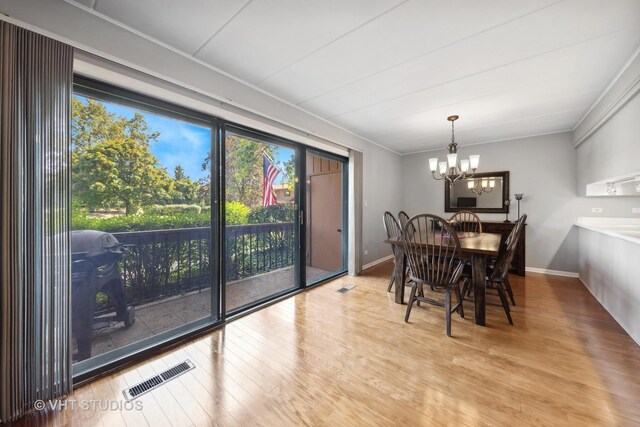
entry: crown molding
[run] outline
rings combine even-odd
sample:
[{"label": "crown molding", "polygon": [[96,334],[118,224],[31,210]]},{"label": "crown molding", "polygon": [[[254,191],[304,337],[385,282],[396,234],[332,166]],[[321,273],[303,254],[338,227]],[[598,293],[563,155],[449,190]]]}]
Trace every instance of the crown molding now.
[{"label": "crown molding", "polygon": [[638,48],[630,58],[625,65],[576,125],[573,130],[573,146],[576,148],[590,137],[599,129],[632,99],[640,92],[640,48]]}]

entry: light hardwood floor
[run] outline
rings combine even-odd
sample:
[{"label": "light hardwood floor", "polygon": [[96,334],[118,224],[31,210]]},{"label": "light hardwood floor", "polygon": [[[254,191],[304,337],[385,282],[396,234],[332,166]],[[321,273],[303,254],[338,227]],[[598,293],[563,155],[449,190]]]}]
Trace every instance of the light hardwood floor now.
[{"label": "light hardwood floor", "polygon": [[[472,303],[465,303],[467,320],[454,316],[451,339],[445,336],[443,308],[424,305],[413,310],[410,325],[403,321],[406,306],[396,305],[386,288],[391,266],[388,262],[356,278],[345,277],[258,311],[177,349],[77,389],[72,397],[78,402],[90,399],[122,401],[121,390],[188,358],[197,368],[138,399],[144,408],[140,411],[82,410],[53,411],[28,418],[23,423],[39,423],[116,426],[249,425],[281,426],[288,425],[507,425],[640,425],[640,347],[626,334],[577,279],[530,274],[525,278],[511,277],[518,305],[513,308],[514,327],[508,325],[501,307],[488,307],[486,328],[474,325]],[[358,286],[344,295],[335,291],[349,282]]]}]

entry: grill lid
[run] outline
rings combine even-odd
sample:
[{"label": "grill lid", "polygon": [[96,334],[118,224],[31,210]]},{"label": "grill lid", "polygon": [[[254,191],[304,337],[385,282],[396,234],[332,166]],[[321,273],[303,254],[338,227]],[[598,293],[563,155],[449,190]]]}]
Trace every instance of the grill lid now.
[{"label": "grill lid", "polygon": [[72,253],[101,253],[118,247],[119,243],[115,236],[106,232],[94,230],[80,230],[78,231],[72,231],[71,238],[71,247]]}]

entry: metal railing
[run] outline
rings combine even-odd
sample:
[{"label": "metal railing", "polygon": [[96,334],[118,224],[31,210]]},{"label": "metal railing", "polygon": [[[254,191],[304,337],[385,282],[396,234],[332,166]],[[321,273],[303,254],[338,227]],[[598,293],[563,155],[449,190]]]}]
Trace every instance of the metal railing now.
[{"label": "metal railing", "polygon": [[[121,264],[121,272],[125,285],[125,297],[127,305],[136,305],[210,287],[211,275],[210,251],[211,228],[193,228],[111,233],[122,243],[131,245],[127,255]],[[295,236],[293,223],[275,223],[273,224],[252,224],[226,227],[226,281],[230,282],[293,265],[295,257]],[[106,302],[97,306],[97,311],[107,308]]]}]

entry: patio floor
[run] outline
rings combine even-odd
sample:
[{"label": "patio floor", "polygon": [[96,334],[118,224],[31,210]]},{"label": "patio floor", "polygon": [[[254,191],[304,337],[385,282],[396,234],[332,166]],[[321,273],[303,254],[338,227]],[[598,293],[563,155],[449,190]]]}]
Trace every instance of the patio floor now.
[{"label": "patio floor", "polygon": [[[117,323],[95,330],[92,342],[92,356],[99,355],[152,336],[204,318],[211,314],[211,296],[210,289],[206,289],[172,297],[136,307],[136,322],[128,328],[124,327],[122,322]],[[227,309],[231,310],[292,288],[294,270],[292,266],[279,270],[228,283],[226,287]],[[319,277],[327,273],[323,270],[307,266],[307,278]]]}]

